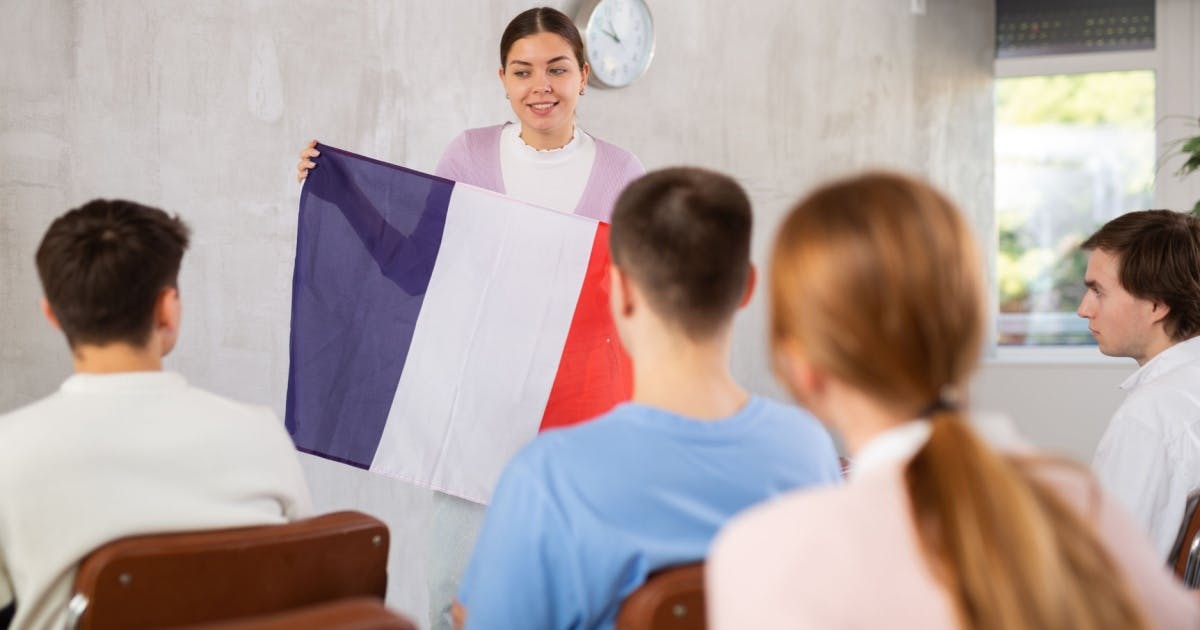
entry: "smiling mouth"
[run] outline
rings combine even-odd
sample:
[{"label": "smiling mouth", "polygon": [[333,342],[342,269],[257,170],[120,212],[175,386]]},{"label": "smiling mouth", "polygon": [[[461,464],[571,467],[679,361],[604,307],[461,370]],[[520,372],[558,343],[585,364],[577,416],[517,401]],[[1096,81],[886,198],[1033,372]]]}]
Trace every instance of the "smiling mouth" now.
[{"label": "smiling mouth", "polygon": [[529,104],[528,106],[536,112],[549,112],[552,108],[558,104],[557,102],[551,102],[549,103],[539,103]]}]

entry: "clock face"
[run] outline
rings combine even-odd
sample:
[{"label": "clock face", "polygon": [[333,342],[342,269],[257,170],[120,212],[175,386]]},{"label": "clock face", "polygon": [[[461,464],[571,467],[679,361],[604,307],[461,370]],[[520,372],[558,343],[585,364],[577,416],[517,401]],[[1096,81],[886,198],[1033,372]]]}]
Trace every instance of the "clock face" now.
[{"label": "clock face", "polygon": [[643,0],[597,0],[590,10],[585,10],[581,17],[584,27],[588,60],[591,67],[591,78],[600,85],[608,87],[622,87],[628,85],[643,74],[650,64],[654,51],[654,35],[652,18],[648,8]]}]

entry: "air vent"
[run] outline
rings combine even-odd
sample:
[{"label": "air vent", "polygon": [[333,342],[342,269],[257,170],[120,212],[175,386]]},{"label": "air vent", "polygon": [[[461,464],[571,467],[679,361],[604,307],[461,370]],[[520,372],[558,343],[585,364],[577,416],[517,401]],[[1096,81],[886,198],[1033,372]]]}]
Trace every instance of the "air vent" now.
[{"label": "air vent", "polygon": [[1055,54],[1151,49],[1155,47],[1155,0],[997,0],[996,33],[996,54],[998,58]]}]

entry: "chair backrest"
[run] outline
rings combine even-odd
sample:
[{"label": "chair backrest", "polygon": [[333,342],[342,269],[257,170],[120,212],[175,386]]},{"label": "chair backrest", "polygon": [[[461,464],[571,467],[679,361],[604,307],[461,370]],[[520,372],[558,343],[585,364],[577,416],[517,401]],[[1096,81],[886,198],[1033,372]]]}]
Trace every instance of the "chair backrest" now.
[{"label": "chair backrest", "polygon": [[185,630],[290,630],[308,628],[318,628],[322,630],[417,630],[412,622],[388,609],[378,599],[354,597],[280,613],[199,626],[190,626]]},{"label": "chair backrest", "polygon": [[80,565],[75,582],[75,594],[67,608],[74,627],[81,629],[142,628],[196,624],[275,613],[352,596],[366,595],[382,599],[386,591],[389,536],[386,524],[368,515],[347,510],[280,525],[139,536],[116,540],[93,551]]},{"label": "chair backrest", "polygon": [[704,563],[695,563],[660,570],[651,575],[644,584],[627,597],[620,608],[616,624],[617,630],[704,630],[707,626],[704,593]]},{"label": "chair backrest", "polygon": [[1168,559],[1178,577],[1191,589],[1196,589],[1200,584],[1200,491],[1195,491],[1189,496],[1185,506],[1185,511],[1181,526],[1170,555]]}]

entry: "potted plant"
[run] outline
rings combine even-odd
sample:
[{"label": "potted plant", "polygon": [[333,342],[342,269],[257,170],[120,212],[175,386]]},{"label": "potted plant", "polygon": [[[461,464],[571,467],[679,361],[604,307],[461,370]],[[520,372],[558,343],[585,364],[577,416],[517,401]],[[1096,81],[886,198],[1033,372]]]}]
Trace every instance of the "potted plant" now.
[{"label": "potted plant", "polygon": [[[1180,151],[1185,160],[1183,164],[1177,172],[1178,176],[1183,177],[1187,176],[1200,169],[1200,134],[1192,137],[1184,138],[1178,141],[1181,144]],[[1198,200],[1191,211],[1193,215],[1200,216],[1200,200]],[[1197,126],[1200,127],[1200,119],[1197,119]]]}]

